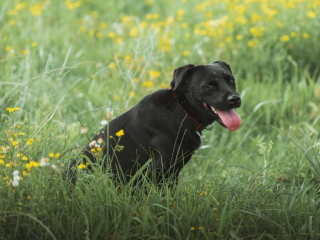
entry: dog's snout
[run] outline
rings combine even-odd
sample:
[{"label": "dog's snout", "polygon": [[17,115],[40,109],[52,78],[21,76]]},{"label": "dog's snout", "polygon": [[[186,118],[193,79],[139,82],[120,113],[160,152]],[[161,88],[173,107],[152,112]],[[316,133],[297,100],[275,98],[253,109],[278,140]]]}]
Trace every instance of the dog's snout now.
[{"label": "dog's snout", "polygon": [[232,104],[239,103],[241,100],[239,96],[240,95],[234,94],[229,96],[228,95],[227,101]]}]

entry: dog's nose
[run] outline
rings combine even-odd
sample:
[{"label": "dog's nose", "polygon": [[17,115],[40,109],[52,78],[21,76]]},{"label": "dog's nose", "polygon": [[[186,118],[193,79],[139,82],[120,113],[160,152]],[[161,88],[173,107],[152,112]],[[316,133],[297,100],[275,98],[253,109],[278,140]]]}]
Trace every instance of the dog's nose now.
[{"label": "dog's nose", "polygon": [[236,94],[228,96],[227,101],[232,104],[239,103],[241,99],[240,99],[239,95]]}]

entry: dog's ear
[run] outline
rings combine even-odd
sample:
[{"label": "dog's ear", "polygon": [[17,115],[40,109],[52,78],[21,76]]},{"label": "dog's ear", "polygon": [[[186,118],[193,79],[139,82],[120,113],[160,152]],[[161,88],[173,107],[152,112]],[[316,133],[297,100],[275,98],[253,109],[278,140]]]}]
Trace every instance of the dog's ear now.
[{"label": "dog's ear", "polygon": [[219,64],[224,66],[232,73],[230,66],[230,65],[223,61],[216,61],[210,64]]},{"label": "dog's ear", "polygon": [[196,66],[192,64],[189,64],[182,67],[178,68],[174,70],[173,79],[171,83],[171,86],[173,89],[174,92],[181,84],[184,77],[186,77],[187,74],[186,74],[189,70],[194,68]]}]

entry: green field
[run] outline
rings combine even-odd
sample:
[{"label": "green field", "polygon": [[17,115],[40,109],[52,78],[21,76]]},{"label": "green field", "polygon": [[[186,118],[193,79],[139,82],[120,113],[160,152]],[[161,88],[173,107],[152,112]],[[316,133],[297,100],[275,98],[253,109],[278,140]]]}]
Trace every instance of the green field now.
[{"label": "green field", "polygon": [[[320,13],[320,0],[213,0],[201,1],[181,0],[109,1],[95,0],[37,1],[1,0],[0,6],[0,239],[246,239],[320,239],[320,69],[319,65]],[[144,178],[140,186],[115,184],[110,179],[108,173],[97,169],[91,174],[79,170],[79,179],[73,190],[62,175],[71,159],[75,157],[101,127],[102,122],[118,116],[131,108],[144,96],[170,84],[174,69],[189,63],[205,64],[221,59],[230,64],[237,83],[237,88],[242,100],[242,106],[237,110],[243,121],[238,131],[231,132],[215,123],[212,129],[203,131],[202,145],[181,173],[178,185],[172,190],[165,184],[159,189]]]}]

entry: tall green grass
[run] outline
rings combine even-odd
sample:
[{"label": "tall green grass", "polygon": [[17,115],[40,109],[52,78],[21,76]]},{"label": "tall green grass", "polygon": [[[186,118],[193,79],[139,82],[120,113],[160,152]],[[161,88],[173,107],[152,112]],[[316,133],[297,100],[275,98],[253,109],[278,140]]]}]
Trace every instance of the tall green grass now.
[{"label": "tall green grass", "polygon": [[[173,1],[128,3],[115,1],[79,1],[81,6],[68,10],[68,2],[32,1],[24,3],[6,1],[1,3],[0,18],[1,27],[0,63],[0,237],[4,239],[271,239],[319,239],[319,162],[320,90],[317,60],[317,28],[319,24],[318,1],[294,1],[295,9],[289,2],[279,1],[200,2],[184,1],[179,3]],[[174,69],[188,63],[205,64],[218,59],[230,62],[243,103],[237,111],[242,116],[242,124],[239,130],[230,132],[215,123],[211,130],[203,132],[202,145],[181,173],[178,185],[171,189],[166,182],[159,189],[143,175],[141,185],[114,183],[109,174],[97,167],[93,173],[79,171],[77,184],[73,188],[61,177],[67,166],[101,127],[100,121],[107,117],[106,108],[112,108],[115,117],[130,109],[145,95],[169,85]],[[251,27],[265,26],[263,36],[253,36]],[[19,171],[19,186],[12,186],[14,169]],[[35,17],[30,10],[40,2],[41,14]],[[277,15],[267,16],[266,3],[269,10],[277,10]],[[87,134],[80,134],[80,127],[89,127]],[[260,15],[261,20],[251,21],[254,14]],[[210,28],[210,20],[222,23]],[[19,107],[18,111],[11,113],[5,109]],[[279,39],[286,35],[290,36],[288,42]],[[248,22],[243,23],[236,17],[244,17]],[[248,45],[255,38],[255,48]],[[138,33],[130,32],[138,26]],[[41,167],[42,160],[48,165]]]}]

